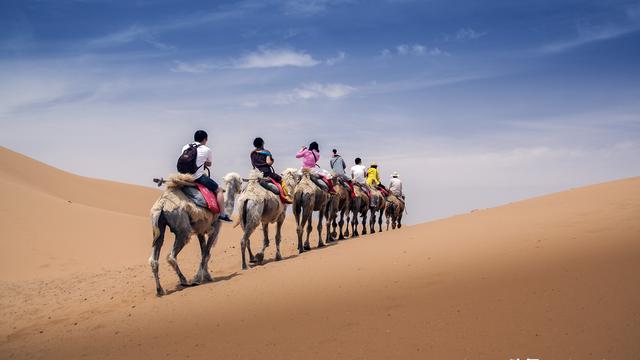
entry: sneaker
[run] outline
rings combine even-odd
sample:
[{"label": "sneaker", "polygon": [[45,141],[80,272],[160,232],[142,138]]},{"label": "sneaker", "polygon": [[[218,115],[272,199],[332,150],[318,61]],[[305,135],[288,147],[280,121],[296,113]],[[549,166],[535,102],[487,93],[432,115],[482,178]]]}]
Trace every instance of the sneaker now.
[{"label": "sneaker", "polygon": [[220,220],[228,222],[232,222],[232,220],[228,215],[224,214],[225,215],[221,215],[217,218]]}]

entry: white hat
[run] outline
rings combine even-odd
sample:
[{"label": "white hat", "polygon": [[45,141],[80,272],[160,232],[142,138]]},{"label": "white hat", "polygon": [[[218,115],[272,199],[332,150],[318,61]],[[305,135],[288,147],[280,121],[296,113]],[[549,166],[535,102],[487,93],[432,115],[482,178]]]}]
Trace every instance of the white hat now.
[{"label": "white hat", "polygon": [[396,171],[394,171],[391,176],[394,177],[399,177],[399,173]]}]

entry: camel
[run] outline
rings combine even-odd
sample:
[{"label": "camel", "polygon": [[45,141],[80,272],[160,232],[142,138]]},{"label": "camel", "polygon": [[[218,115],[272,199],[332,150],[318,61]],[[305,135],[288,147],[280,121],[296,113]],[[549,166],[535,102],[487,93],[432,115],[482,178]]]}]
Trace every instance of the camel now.
[{"label": "camel", "polygon": [[[175,271],[182,286],[202,284],[213,280],[208,270],[208,265],[211,255],[211,250],[216,244],[221,225],[217,215],[206,209],[198,206],[182,192],[181,188],[185,186],[195,186],[193,175],[185,174],[178,174],[170,177],[167,183],[167,187],[152,207],[150,212],[153,231],[153,248],[149,262],[155,279],[157,295],[161,296],[165,294],[159,279],[159,256],[164,240],[165,231],[167,226],[171,232],[175,234],[175,240],[172,251],[167,255],[167,260]],[[192,234],[196,234],[200,243],[201,259],[199,269],[192,282],[188,282],[178,266],[177,257],[180,252],[189,241]]]},{"label": "camel", "polygon": [[[318,248],[325,246],[322,237],[322,223],[326,204],[329,196],[328,192],[323,190],[313,183],[309,169],[303,169],[301,179],[295,189],[293,197],[293,213],[295,217],[297,226],[298,246],[299,253],[306,251],[311,250],[309,239],[312,228],[312,215],[313,211],[318,211],[318,223],[317,227],[318,235]],[[302,239],[304,226],[306,225],[306,240],[303,247]]]},{"label": "camel", "polygon": [[[279,196],[261,186],[259,182],[263,179],[262,173],[253,169],[248,180],[248,184],[238,198],[239,210],[239,216],[237,225],[241,225],[243,230],[243,234],[241,242],[242,268],[244,271],[248,268],[246,262],[245,253],[248,248],[249,258],[250,262],[262,263],[264,256],[264,252],[269,245],[269,231],[268,227],[270,223],[276,223],[276,233],[275,237],[276,247],[276,255],[275,260],[278,261],[282,259],[280,250],[281,234],[281,228],[285,219],[287,206],[279,198]],[[254,256],[251,251],[250,242],[250,236],[261,223],[264,236],[262,250]],[[283,175],[283,177],[289,188],[295,187],[296,179],[295,175],[296,169],[287,169]]]},{"label": "camel", "polygon": [[[370,219],[370,230],[371,234],[376,233],[375,229],[376,217],[377,216],[378,223],[380,233],[382,230],[382,225],[385,207],[386,207],[386,202],[385,198],[379,190],[372,186],[370,186],[370,200],[371,205],[370,210],[371,214]],[[372,204],[376,204],[375,206]]]},{"label": "camel", "polygon": [[405,202],[394,195],[390,194],[387,198],[387,205],[385,210],[387,230],[389,230],[389,226],[391,222],[392,229],[401,228],[402,226],[402,218],[405,207]]},{"label": "camel", "polygon": [[[335,212],[327,215],[327,221],[330,221],[333,229],[331,235],[332,239],[335,239],[338,235],[338,240],[342,240],[349,236],[349,225],[351,214],[351,194],[350,190],[341,185],[337,179],[334,188],[336,194],[332,196],[332,200],[334,209],[332,208]],[[345,216],[347,226],[343,233],[343,227],[345,223]],[[338,212],[340,215],[340,220],[336,223]],[[327,207],[328,211],[331,208],[328,206]]]},{"label": "camel", "polygon": [[354,191],[356,196],[351,202],[351,209],[353,216],[352,223],[351,221],[352,229],[352,237],[358,237],[359,235],[357,227],[358,227],[358,216],[360,215],[362,218],[362,235],[366,235],[367,233],[366,223],[369,210],[370,199],[366,192],[358,185],[354,183]]}]

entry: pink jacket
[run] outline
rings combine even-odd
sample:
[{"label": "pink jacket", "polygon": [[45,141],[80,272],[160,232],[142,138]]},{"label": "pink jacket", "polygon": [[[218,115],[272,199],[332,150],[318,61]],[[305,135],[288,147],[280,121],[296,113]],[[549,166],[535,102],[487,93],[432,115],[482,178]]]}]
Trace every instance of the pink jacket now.
[{"label": "pink jacket", "polygon": [[[303,149],[296,154],[296,158],[302,158],[303,160],[303,168],[313,168],[315,167],[317,162],[320,158],[320,154],[318,151],[314,150],[312,151],[308,149]],[[315,153],[315,157],[314,159],[314,155]]]}]

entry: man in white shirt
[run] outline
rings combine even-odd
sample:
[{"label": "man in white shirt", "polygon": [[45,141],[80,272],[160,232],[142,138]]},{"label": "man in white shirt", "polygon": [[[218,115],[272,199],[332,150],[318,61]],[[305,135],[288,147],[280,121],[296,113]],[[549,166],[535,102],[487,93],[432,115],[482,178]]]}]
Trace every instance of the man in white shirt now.
[{"label": "man in white shirt", "polygon": [[394,195],[400,199],[404,199],[403,193],[402,190],[402,182],[399,178],[399,176],[398,172],[394,172],[391,179],[390,180],[389,187],[389,191]]},{"label": "man in white shirt", "polygon": [[353,183],[366,193],[368,195],[370,195],[369,187],[366,184],[366,175],[365,177],[366,170],[365,166],[361,165],[362,161],[361,158],[355,158],[355,165],[351,167],[351,176]]},{"label": "man in white shirt", "polygon": [[197,169],[193,176],[196,182],[203,185],[216,194],[217,200],[220,210],[219,219],[228,222],[232,221],[225,212],[223,192],[219,190],[218,184],[205,173],[205,168],[211,168],[213,159],[211,149],[206,146],[208,139],[208,134],[203,130],[197,130],[194,135],[194,143],[185,145],[182,149],[183,153],[190,145],[195,144],[197,147],[197,154],[196,163]]}]

